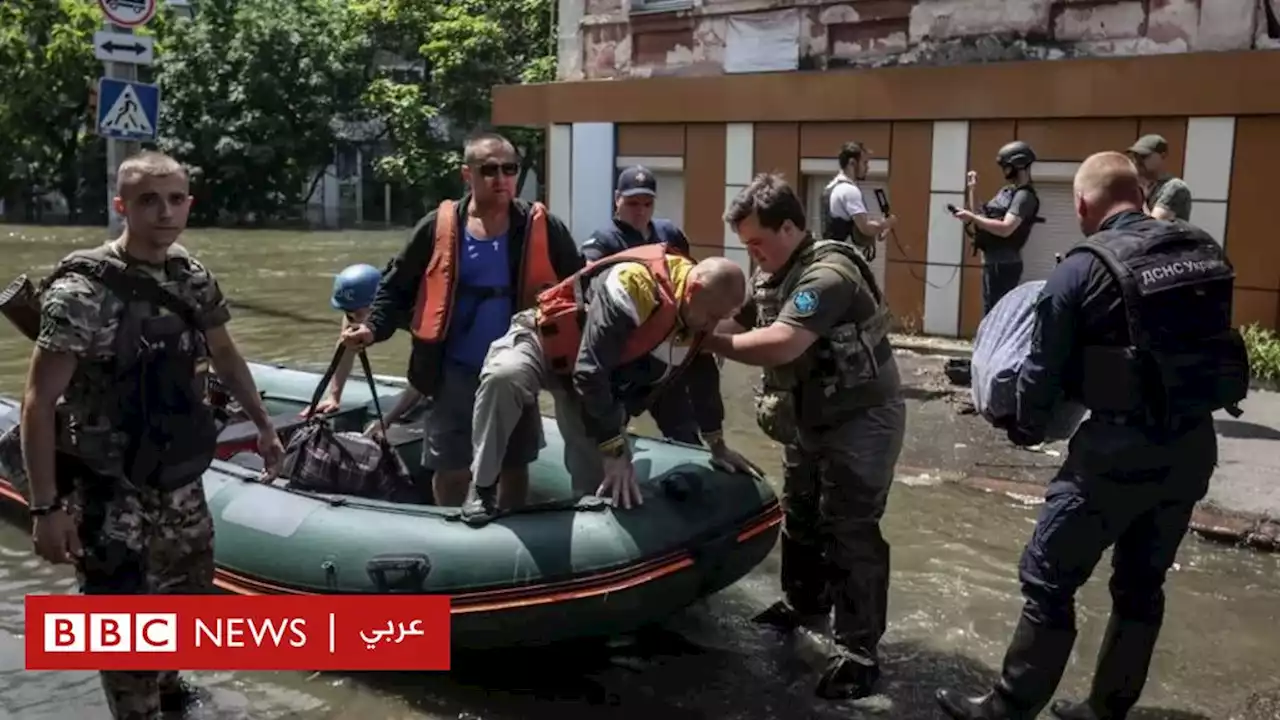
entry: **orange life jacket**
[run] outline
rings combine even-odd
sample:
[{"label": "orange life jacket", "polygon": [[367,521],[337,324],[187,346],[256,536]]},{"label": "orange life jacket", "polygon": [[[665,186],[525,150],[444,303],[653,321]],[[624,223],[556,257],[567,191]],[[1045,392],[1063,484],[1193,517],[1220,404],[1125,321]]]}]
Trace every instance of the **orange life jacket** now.
[{"label": "orange life jacket", "polygon": [[[419,286],[410,329],[416,339],[426,342],[442,342],[447,335],[457,288],[461,239],[458,225],[457,202],[444,199],[437,208],[433,251]],[[516,297],[516,311],[534,307],[538,294],[556,285],[558,278],[550,258],[546,207],[541,203],[534,202],[527,220]]]},{"label": "orange life jacket", "polygon": [[[621,364],[632,362],[650,353],[675,331],[679,320],[677,300],[667,264],[667,255],[676,254],[665,245],[656,243],[634,247],[589,263],[579,272],[540,294],[537,299],[536,321],[549,369],[556,374],[572,373],[579,353],[586,310],[585,293],[592,278],[609,267],[624,262],[637,262],[643,264],[657,281],[658,291],[657,303],[649,317],[629,336],[620,359]],[[697,352],[696,340],[690,350],[689,359]]]}]

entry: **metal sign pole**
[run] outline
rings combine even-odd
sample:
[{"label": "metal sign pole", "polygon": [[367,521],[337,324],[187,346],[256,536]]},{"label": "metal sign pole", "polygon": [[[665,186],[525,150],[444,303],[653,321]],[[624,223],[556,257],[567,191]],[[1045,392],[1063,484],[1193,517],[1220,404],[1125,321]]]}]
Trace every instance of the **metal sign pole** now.
[{"label": "metal sign pole", "polygon": [[98,0],[98,6],[105,17],[103,31],[95,33],[93,40],[95,57],[104,63],[104,73],[98,84],[98,103],[95,132],[106,139],[107,212],[109,236],[116,237],[123,231],[124,221],[115,211],[114,202],[118,168],[125,159],[139,150],[139,140],[156,138],[159,112],[159,90],[157,86],[137,83],[137,68],[139,64],[151,65],[154,61],[154,43],[150,37],[134,35],[134,29],[146,25],[156,13],[158,0]]},{"label": "metal sign pole", "polygon": [[[124,220],[115,210],[114,199],[116,195],[117,169],[126,158],[138,151],[140,143],[111,138],[107,138],[106,164],[107,168],[107,190],[108,236],[113,239],[119,236],[123,230]],[[137,65],[129,63],[108,62],[104,62],[104,73],[105,77],[127,81],[137,81]],[[133,35],[133,29],[108,22],[104,24],[106,31],[121,34]]]}]

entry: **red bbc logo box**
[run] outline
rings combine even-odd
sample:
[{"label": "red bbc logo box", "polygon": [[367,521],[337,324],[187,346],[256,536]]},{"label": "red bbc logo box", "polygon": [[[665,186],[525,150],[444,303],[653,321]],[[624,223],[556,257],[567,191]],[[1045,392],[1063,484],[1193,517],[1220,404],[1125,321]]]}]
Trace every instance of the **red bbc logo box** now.
[{"label": "red bbc logo box", "polygon": [[451,610],[448,596],[406,595],[244,596],[221,595],[71,596],[30,596],[25,597],[27,670],[49,670],[449,670],[451,657],[450,636]]},{"label": "red bbc logo box", "polygon": [[43,650],[50,653],[63,652],[75,653],[92,652],[148,652],[177,653],[178,614],[173,613],[49,613],[43,616],[44,633]]}]

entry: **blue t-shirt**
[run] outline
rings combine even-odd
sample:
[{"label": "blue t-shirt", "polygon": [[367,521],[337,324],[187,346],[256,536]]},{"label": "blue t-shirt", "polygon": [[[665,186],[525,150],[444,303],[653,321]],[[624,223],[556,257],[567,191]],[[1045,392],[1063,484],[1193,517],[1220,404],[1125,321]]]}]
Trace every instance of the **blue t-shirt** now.
[{"label": "blue t-shirt", "polygon": [[462,243],[458,273],[458,284],[445,345],[446,356],[453,361],[478,370],[482,365],[490,344],[507,332],[513,312],[512,295],[495,296],[497,292],[507,292],[510,286],[509,247],[507,234],[481,240],[466,232]]}]

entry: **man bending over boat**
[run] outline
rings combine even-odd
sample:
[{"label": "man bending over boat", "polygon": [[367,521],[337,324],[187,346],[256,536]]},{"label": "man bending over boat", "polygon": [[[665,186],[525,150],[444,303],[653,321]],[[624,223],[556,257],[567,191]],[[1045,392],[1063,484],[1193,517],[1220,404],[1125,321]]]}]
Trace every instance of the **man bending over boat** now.
[{"label": "man bending over boat", "polygon": [[549,389],[555,401],[557,422],[565,445],[565,459],[576,493],[609,496],[625,509],[643,502],[633,469],[627,436],[628,408],[645,407],[685,372],[701,434],[718,462],[748,473],[760,471],[726,445],[721,431],[724,412],[714,356],[698,351],[703,337],[721,321],[732,316],[745,300],[746,282],[742,269],[724,257],[712,257],[697,263],[659,243],[632,248],[588,264],[583,270],[541,295],[535,308],[515,315],[506,334],[491,345],[481,372],[474,413],[472,488],[463,513],[477,518],[494,513],[501,455],[522,417],[536,406],[540,389]]},{"label": "man bending over boat", "polygon": [[[406,247],[392,261],[379,286],[368,320],[345,329],[342,340],[352,348],[388,340],[398,328],[408,328],[414,337],[407,378],[410,384],[433,404],[426,418],[423,466],[433,471],[433,493],[437,506],[458,506],[466,496],[471,458],[472,412],[481,366],[490,344],[505,332],[514,312],[532,306],[537,293],[574,274],[583,264],[578,247],[564,223],[539,203],[530,204],[515,198],[520,166],[514,146],[500,134],[482,133],[466,140],[461,173],[470,190],[460,201],[446,200],[417,224]],[[528,486],[527,465],[536,458],[543,442],[541,420],[535,407],[527,412],[503,447],[504,505],[523,504]]]},{"label": "man bending over boat", "polygon": [[[57,265],[40,298],[40,322],[21,411],[21,444],[29,485],[35,549],[48,562],[75,564],[82,594],[206,594],[214,592],[214,530],[201,479],[214,457],[218,433],[204,395],[209,363],[258,428],[258,448],[270,478],[277,473],[284,452],[245,362],[226,327],[230,314],[215,277],[176,242],[186,223],[191,201],[186,170],[169,156],[148,152],[129,158],[119,167],[115,207],[126,219],[126,231],[117,239],[95,249],[75,251]],[[103,671],[102,681],[113,718],[139,720],[182,709],[189,697],[176,672]]]}]

